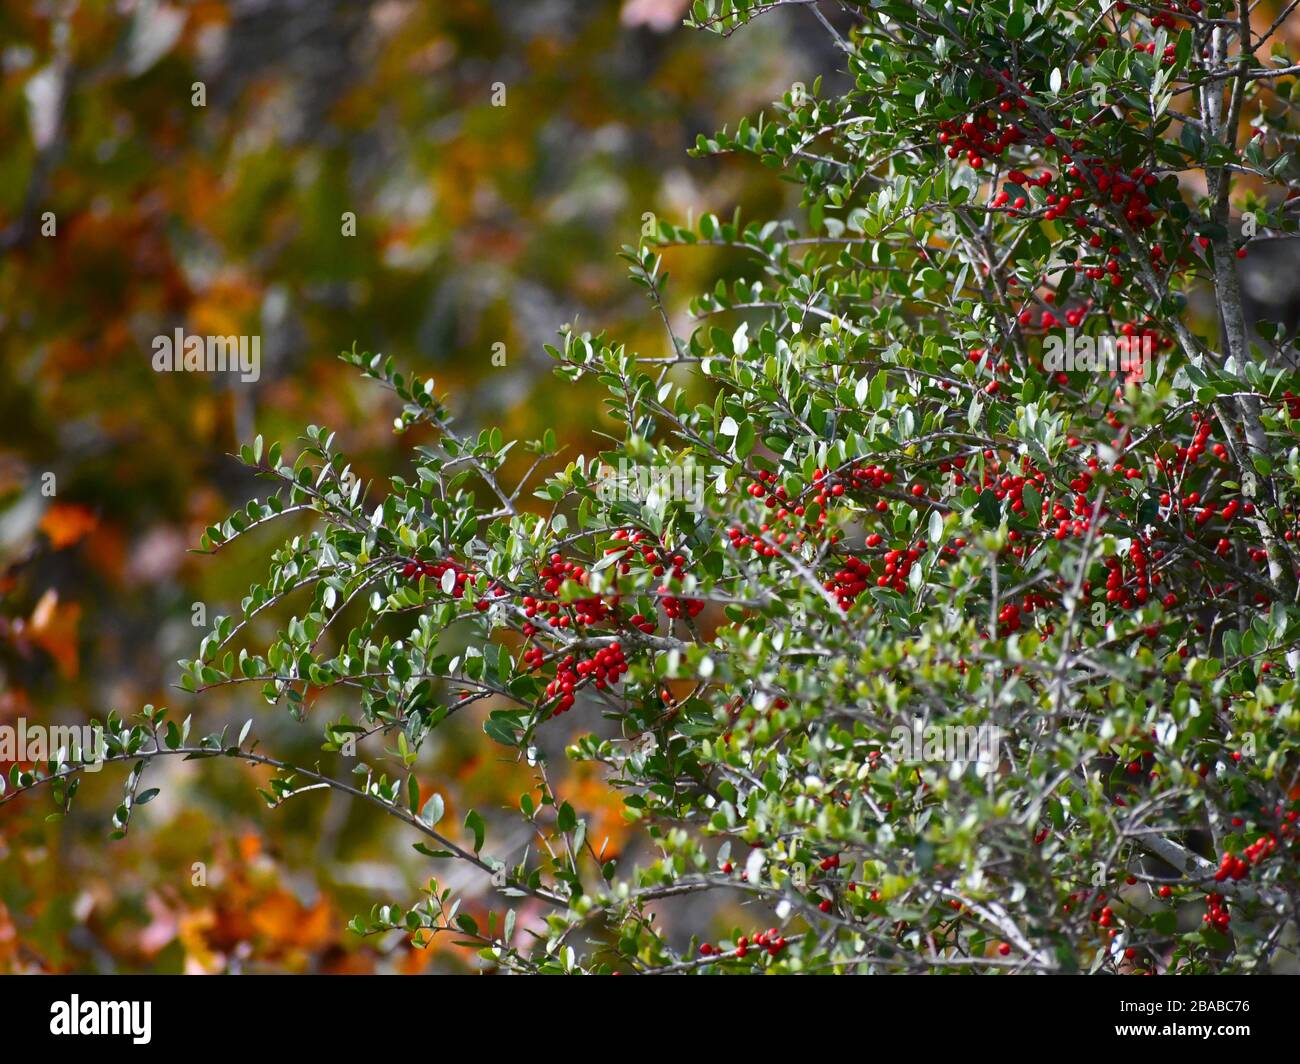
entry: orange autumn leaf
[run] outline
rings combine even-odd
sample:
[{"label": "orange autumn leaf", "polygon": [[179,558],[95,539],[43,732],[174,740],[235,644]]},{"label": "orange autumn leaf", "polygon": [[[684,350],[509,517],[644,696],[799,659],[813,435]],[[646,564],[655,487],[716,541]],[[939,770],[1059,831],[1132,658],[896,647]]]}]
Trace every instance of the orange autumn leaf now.
[{"label": "orange autumn leaf", "polygon": [[177,935],[185,950],[185,974],[215,974],[221,970],[225,962],[224,955],[216,952],[209,946],[207,932],[216,924],[216,917],[210,908],[183,913],[179,918]]},{"label": "orange autumn leaf", "polygon": [[72,503],[55,503],[45,513],[40,522],[40,528],[46,534],[55,550],[61,550],[76,543],[94,530],[98,523],[98,519],[88,507]]},{"label": "orange autumn leaf", "polygon": [[331,937],[331,915],[329,902],[323,897],[309,908],[305,907],[289,892],[277,889],[258,902],[251,912],[251,924],[260,934],[276,943],[312,949],[328,944]]},{"label": "orange autumn leaf", "polygon": [[237,845],[241,861],[245,864],[251,863],[259,857],[262,851],[262,841],[259,835],[251,832],[246,832],[237,839]]},{"label": "orange autumn leaf", "polygon": [[76,678],[79,664],[77,632],[82,607],[75,602],[60,606],[57,592],[52,588],[44,593],[34,609],[29,622],[30,638],[54,659],[61,673],[68,678]]},{"label": "orange autumn leaf", "polygon": [[242,324],[257,308],[261,292],[246,278],[234,270],[224,273],[213,282],[191,307],[188,328],[193,333],[201,335],[238,335],[244,331]]},{"label": "orange autumn leaf", "polygon": [[[397,963],[397,969],[401,974],[410,975],[416,975],[423,974],[429,967],[436,955],[436,951],[426,947],[423,941],[416,942],[418,936],[413,936],[408,948],[399,955]],[[437,936],[430,936],[435,939],[430,945],[436,945]]]},{"label": "orange autumn leaf", "polygon": [[588,836],[598,853],[605,857],[617,856],[626,844],[630,826],[624,818],[624,802],[620,792],[606,783],[587,766],[579,766],[566,781],[557,788],[559,798],[567,800],[577,809],[581,809],[589,819]]}]

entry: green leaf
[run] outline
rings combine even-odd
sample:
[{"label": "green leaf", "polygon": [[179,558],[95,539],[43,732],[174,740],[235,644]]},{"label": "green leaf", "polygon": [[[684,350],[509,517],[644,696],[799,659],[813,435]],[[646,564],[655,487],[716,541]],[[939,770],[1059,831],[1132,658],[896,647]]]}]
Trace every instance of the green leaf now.
[{"label": "green leaf", "polygon": [[474,837],[473,849],[475,853],[480,852],[484,843],[486,826],[484,820],[476,810],[469,810],[463,825],[472,832]]},{"label": "green leaf", "polygon": [[420,819],[430,827],[435,827],[441,820],[444,814],[444,800],[441,795],[434,793],[425,803],[420,813]]},{"label": "green leaf", "polygon": [[883,409],[887,392],[888,378],[887,372],[882,369],[876,373],[871,382],[868,398],[868,403],[871,409],[878,411]]},{"label": "green leaf", "polygon": [[976,515],[985,525],[991,528],[995,528],[1000,524],[1001,518],[1000,504],[993,490],[986,487],[980,494],[976,508]]},{"label": "green leaf", "polygon": [[1039,525],[1042,521],[1042,497],[1032,484],[1026,483],[1022,489],[1023,515],[1034,525]]}]

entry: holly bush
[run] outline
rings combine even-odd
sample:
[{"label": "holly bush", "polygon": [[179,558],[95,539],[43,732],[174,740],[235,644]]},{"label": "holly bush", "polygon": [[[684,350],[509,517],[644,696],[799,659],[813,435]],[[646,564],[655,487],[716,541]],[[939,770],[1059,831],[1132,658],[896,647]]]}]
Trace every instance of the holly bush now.
[{"label": "holly bush", "polygon": [[[386,899],[351,924],[360,935],[402,931],[421,945],[447,933],[499,969],[524,972],[1215,972],[1287,969],[1296,951],[1300,629],[1295,541],[1300,405],[1281,330],[1248,314],[1237,271],[1258,236],[1290,232],[1297,67],[1273,43],[1294,2],[1261,28],[1243,4],[1193,0],[1169,7],[1079,0],[869,1],[814,14],[841,47],[844,69],[793,87],[770,112],[698,141],[697,155],[749,154],[800,189],[800,220],[653,220],[623,255],[666,333],[662,350],[634,353],[610,337],[566,329],[553,349],[559,388],[593,377],[605,391],[606,432],[585,456],[558,455],[553,434],[529,442],[457,429],[450,398],[388,356],[350,350],[342,357],[397,398],[396,430],[413,432],[410,472],[363,484],[328,430],[312,426],[291,454],[258,438],[240,457],[276,489],[205,534],[209,552],[296,514],[310,524],[272,551],[268,577],[210,631],[182,676],[189,692],[249,683],[300,719],[330,690],[346,695],[352,711],[324,724],[321,762],[297,767],[260,751],[249,730],[194,739],[161,708],[107,722],[109,759],[133,764],[114,828],[124,832],[152,758],[232,757],[274,769],[263,796],[273,808],[304,789],[334,789],[379,806],[423,836],[415,847],[440,870],[420,899]],[[413,769],[449,717],[481,712],[485,745],[528,766],[537,784],[512,810],[473,810],[456,826]],[[550,783],[555,734],[617,790],[638,842],[612,855]],[[691,300],[689,335],[669,308],[665,258],[706,245],[735,258],[715,288]],[[758,924],[684,942],[671,914],[707,894],[752,908]],[[697,0],[688,22],[727,36],[783,0]],[[463,911],[442,867],[459,861],[492,879],[497,903],[482,919]],[[79,769],[58,757],[9,781],[19,792],[46,785],[66,809]],[[528,846],[507,845],[507,818],[524,823]],[[523,904],[545,908],[545,922],[515,926]],[[265,639],[266,617],[298,610]],[[1109,345],[1146,358],[1096,359]]]}]

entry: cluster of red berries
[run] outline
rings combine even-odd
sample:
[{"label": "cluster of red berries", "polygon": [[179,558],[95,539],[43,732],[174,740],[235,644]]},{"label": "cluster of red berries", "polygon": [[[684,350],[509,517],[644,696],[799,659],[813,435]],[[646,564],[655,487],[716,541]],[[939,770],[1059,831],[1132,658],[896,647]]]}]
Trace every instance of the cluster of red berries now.
[{"label": "cluster of red berries", "polygon": [[[765,931],[760,931],[751,936],[740,936],[732,953],[739,959],[745,958],[751,946],[761,949],[766,949],[770,956],[775,956],[787,946],[787,941],[774,927]],[[700,953],[705,956],[721,955],[725,952],[718,947],[706,943],[700,946]]]},{"label": "cluster of red berries", "polygon": [[[938,143],[949,159],[957,159],[963,152],[969,165],[976,170],[982,168],[986,158],[997,158],[1004,154],[1007,148],[1025,140],[1025,133],[1014,121],[1003,125],[992,108],[986,106],[961,119],[942,120],[939,124]],[[1015,110],[1023,112],[1027,105],[1022,97],[1003,94],[996,104],[998,114],[1006,115]],[[1009,79],[1011,71],[1003,70],[1003,77]],[[1019,90],[1023,91],[1025,87],[1022,83]]]},{"label": "cluster of red berries", "polygon": [[[1082,167],[1066,153],[1060,159],[1066,166],[1061,179],[1076,186],[1070,191],[1047,193],[1044,220],[1055,221],[1073,213],[1073,223],[1076,229],[1087,230],[1091,223],[1085,214],[1090,204],[1122,206],[1125,219],[1132,228],[1139,230],[1150,228],[1157,221],[1147,189],[1157,184],[1157,179],[1143,167],[1136,167],[1126,173],[1100,160],[1082,160]],[[1106,280],[1113,288],[1122,285],[1124,278],[1119,256],[1123,254],[1122,246],[1107,243],[1102,232],[1093,232],[1078,250],[1085,278],[1097,281]],[[1008,182],[1015,186],[1034,185],[1046,189],[1054,179],[1048,170],[1035,179],[1018,170],[1008,173]],[[1066,313],[1066,324],[1076,326],[1082,322],[1087,310],[1073,310]],[[1049,311],[1042,315],[1041,324],[1045,330],[1059,325],[1060,321]],[[1021,310],[1018,319],[1021,325],[1030,326],[1034,321],[1032,311]],[[1150,252],[1153,262],[1161,262],[1164,257],[1163,247],[1155,243]],[[993,199],[994,206],[1002,206],[1011,196],[1004,191]],[[1018,211],[1027,204],[1024,196],[1016,196],[1012,207]],[[1073,150],[1080,150],[1085,142],[1075,139],[1071,145]],[[1056,137],[1050,133],[1046,139],[1049,146],[1055,146]]]},{"label": "cluster of red berries", "polygon": [[[1136,341],[1141,346],[1149,345],[1155,347],[1169,348],[1173,346],[1173,341],[1171,337],[1161,335],[1157,330],[1153,319],[1147,317],[1141,326],[1133,322],[1126,322],[1121,325],[1120,330],[1121,336],[1130,342],[1130,348]],[[1152,249],[1154,254],[1160,254],[1160,245],[1154,245]]]},{"label": "cluster of red berries", "polygon": [[1010,498],[1010,509],[1017,514],[1024,514],[1025,510],[1023,495],[1024,488],[1031,483],[1035,486],[1035,490],[1041,492],[1045,483],[1045,474],[1038,472],[1029,477],[1006,474],[999,478],[994,485],[994,496],[1000,501]]},{"label": "cluster of red berries", "polygon": [[[1039,517],[1048,517],[1058,525],[1053,533],[1054,539],[1063,540],[1071,535],[1084,536],[1091,526],[1092,508],[1085,495],[1092,487],[1092,474],[1084,470],[1070,482],[1076,493],[1072,511],[1061,502],[1052,500],[1047,496],[1047,483],[1045,474],[1037,469],[1026,458],[1021,461],[1023,475],[1004,474],[995,478],[986,473],[983,486],[991,488],[999,501],[1009,499],[1010,510],[1017,514],[1025,514],[1024,488],[1032,485],[1042,499],[1040,515],[1031,515],[1037,524]],[[1025,552],[1023,548],[1012,548],[1015,557],[1023,557]],[[1094,469],[1098,466],[1097,459],[1088,459],[1088,465]],[[1012,541],[1019,540],[1019,533],[1012,533]]]},{"label": "cluster of red berries", "polygon": [[683,615],[684,610],[685,615],[692,618],[698,615],[704,608],[705,604],[703,600],[665,596],[662,601],[666,615],[670,618],[677,618]]},{"label": "cluster of red berries", "polygon": [[729,953],[739,959],[744,959],[748,954],[751,946],[760,949],[766,949],[769,955],[774,957],[787,946],[787,941],[774,927],[764,932],[760,931],[752,936],[740,936],[734,949],[729,952],[709,943],[702,944],[699,948],[700,955],[707,957],[723,957]]},{"label": "cluster of red berries", "polygon": [[451,592],[454,598],[462,598],[470,575],[454,561],[449,560],[430,562],[411,560],[405,564],[401,575],[408,580],[417,580],[427,578],[440,585],[444,574],[449,570],[455,573],[455,582]]},{"label": "cluster of red berries", "polygon": [[[1175,12],[1172,6],[1161,10],[1150,16],[1151,29],[1165,28],[1174,31],[1177,27]],[[1200,0],[1189,0],[1187,7],[1191,12],[1196,13],[1200,11],[1202,6]],[[1120,9],[1126,8],[1127,4],[1120,4]]]},{"label": "cluster of red berries", "polygon": [[1277,839],[1272,833],[1257,838],[1256,842],[1246,847],[1242,858],[1229,853],[1223,853],[1220,865],[1214,876],[1215,880],[1221,882],[1226,879],[1241,880],[1249,873],[1250,866],[1259,862],[1273,852],[1277,846]]},{"label": "cluster of red berries", "polygon": [[[750,548],[761,557],[777,557],[780,548],[791,536],[791,532],[779,531],[770,540],[766,537],[778,525],[788,523],[793,519],[803,519],[807,512],[805,505],[789,498],[785,487],[777,483],[777,474],[761,470],[747,490],[753,498],[764,498],[766,507],[775,511],[773,523],[762,523],[754,534],[737,527],[728,528],[727,534],[732,547],[738,549]],[[894,483],[894,475],[882,467],[870,464],[852,466],[838,475],[822,468],[814,471],[811,499],[820,508],[810,530],[814,532],[825,525],[829,506],[848,491],[862,493],[877,492]],[[874,511],[886,515],[890,508],[888,499],[881,497],[874,502]],[[809,529],[798,529],[792,533],[800,541],[808,539]],[[912,494],[919,497],[925,493],[924,485],[913,485]],[[832,543],[838,542],[839,534],[832,534],[829,538]]]},{"label": "cluster of red berries", "polygon": [[997,617],[998,623],[998,637],[1005,637],[1019,630],[1022,624],[1020,606],[1012,601],[1003,605],[1000,609]]},{"label": "cluster of red berries", "polygon": [[[780,546],[790,538],[791,532],[778,531],[770,542],[765,536],[773,531],[773,525],[793,524],[804,519],[808,511],[801,502],[791,506],[786,487],[777,483],[777,473],[769,471],[757,471],[755,481],[746,490],[754,498],[765,498],[765,507],[774,511],[772,523],[761,523],[756,534],[747,534],[739,527],[730,527],[727,532],[731,546],[736,549],[750,548],[761,557],[777,557]],[[825,526],[827,518],[826,509],[827,497],[825,491],[817,491],[816,500],[822,507],[812,527],[814,531]],[[807,538],[807,529],[799,528],[794,531],[795,537],[801,541]],[[832,494],[838,496],[843,494],[843,485],[835,485],[840,489]]]},{"label": "cluster of red berries", "polygon": [[1131,580],[1126,577],[1122,559],[1116,556],[1108,557],[1103,563],[1108,570],[1105,594],[1106,601],[1124,610],[1131,610],[1148,602],[1150,597],[1152,585],[1160,583],[1160,573],[1150,573],[1148,556],[1141,541],[1135,537],[1130,546],[1129,555],[1134,574]]},{"label": "cluster of red berries", "polygon": [[[1059,156],[1064,169],[1060,179],[1072,185],[1067,191],[1047,193],[1044,220],[1053,221],[1071,216],[1075,229],[1087,231],[1094,223],[1085,215],[1090,205],[1104,206],[1107,202],[1122,209],[1125,220],[1135,231],[1149,228],[1157,222],[1148,189],[1157,184],[1157,178],[1141,166],[1125,172],[1100,159],[1074,161],[1069,153]],[[1095,230],[1079,248],[1079,262],[1085,277],[1095,281],[1106,281],[1113,287],[1120,287],[1124,281],[1121,259],[1123,248],[1115,244],[1108,244],[1102,232]],[[1054,180],[1047,170],[1034,179],[1019,170],[1012,170],[1006,179],[1014,186],[1036,185],[1046,190]],[[1077,327],[1086,315],[1086,308],[1066,312],[1066,324]],[[1040,324],[1046,330],[1062,324],[1056,316],[1048,310],[1041,315]],[[1034,313],[1027,308],[1020,311],[1018,321],[1023,327],[1034,324]],[[1155,243],[1150,252],[1153,263],[1163,262],[1164,248]],[[993,206],[1003,206],[1011,197],[1005,190],[993,198]],[[1017,196],[1012,205],[1017,212],[1026,206],[1025,196]],[[1053,133],[1044,139],[1048,147],[1055,147],[1058,141]],[[1076,139],[1070,145],[1072,151],[1084,148],[1084,141]],[[1062,125],[1068,129],[1073,124],[1067,119]],[[1044,300],[1051,303],[1052,292]]]},{"label": "cluster of red berries", "polygon": [[577,659],[572,655],[568,655],[558,663],[555,678],[547,685],[546,692],[547,699],[557,699],[550,716],[554,717],[568,711],[575,703],[575,692],[580,679],[576,670]]},{"label": "cluster of red berries", "polygon": [[[642,561],[649,566],[651,575],[681,581],[685,576],[688,559],[680,554],[668,556],[648,534],[619,529],[611,537],[617,541],[626,541],[626,545],[606,549],[605,556],[622,554],[623,560],[616,564],[620,575],[630,574],[634,557],[639,554]],[[668,594],[669,589],[666,582],[657,588],[666,614],[671,619],[685,615],[691,617],[697,616],[704,608],[705,601],[685,598],[680,599]],[[654,620],[638,614],[630,622],[644,632],[653,632],[656,627]]]},{"label": "cluster of red berries", "polygon": [[[605,549],[606,556],[618,554],[622,554],[624,559],[617,564],[618,572],[622,575],[628,575],[631,571],[632,563],[638,553],[643,562],[651,567],[652,575],[661,576],[665,573],[665,557],[661,555],[659,546],[652,537],[645,533],[619,529],[614,532],[611,538],[616,541],[626,541],[626,545]],[[679,571],[686,563],[686,559],[679,555],[671,559],[671,564]],[[680,573],[676,573],[675,577],[680,578]]]},{"label": "cluster of red berries", "polygon": [[776,472],[760,470],[756,474],[756,479],[747,490],[751,497],[758,498],[766,498],[766,506],[771,509],[779,506],[787,499],[787,493],[783,485],[776,485],[777,477]]},{"label": "cluster of red berries", "polygon": [[[789,506],[788,494],[784,485],[778,484],[778,475],[771,471],[757,471],[755,481],[747,490],[753,498],[764,498],[766,508],[776,510],[776,518],[778,522],[785,521],[791,517],[803,518],[806,514],[806,508],[802,505]],[[820,493],[815,500],[824,507],[828,500]],[[825,513],[818,517],[818,525],[825,525]],[[833,493],[838,496],[843,494],[842,486],[839,491]]]},{"label": "cluster of red berries", "polygon": [[951,480],[954,487],[959,488],[967,482],[963,472],[967,463],[966,455],[959,455],[950,460],[942,460],[937,467],[941,475],[951,475]]},{"label": "cluster of red berries", "polygon": [[907,590],[907,578],[914,564],[928,547],[926,540],[919,540],[915,547],[904,549],[892,549],[883,554],[884,570],[875,580],[878,587],[889,587],[901,592]]},{"label": "cluster of red berries", "polygon": [[[1142,166],[1133,167],[1127,174],[1121,169],[1101,160],[1082,161],[1090,170],[1090,175],[1097,188],[1097,203],[1102,204],[1108,196],[1111,205],[1122,206],[1125,220],[1136,230],[1147,229],[1156,223],[1156,218],[1151,209],[1151,200],[1147,190],[1158,184],[1158,179]],[[1065,172],[1067,177],[1077,184],[1085,184],[1087,180],[1078,163],[1072,163]],[[1107,262],[1106,272],[1117,276],[1119,271]],[[1078,218],[1075,225],[1080,228],[1086,226],[1086,220]],[[1120,249],[1113,247],[1108,250],[1111,255],[1120,254]],[[1082,194],[1072,197],[1062,197],[1077,203]],[[1097,240],[1089,246],[1097,249],[1103,241]],[[1075,150],[1083,146],[1081,141],[1074,141]],[[1063,161],[1069,161],[1069,156],[1062,156]]]},{"label": "cluster of red berries", "polygon": [[[894,475],[882,467],[871,464],[850,467],[846,472],[848,479],[847,485],[842,479],[834,477],[826,470],[819,469],[814,472],[814,481],[817,487],[817,494],[813,497],[819,505],[826,506],[830,498],[839,497],[847,488],[861,492],[879,492],[884,488],[894,483]],[[884,498],[879,498],[874,505],[875,512],[883,514],[889,511],[889,502]]]},{"label": "cluster of red berries", "polygon": [[1097,890],[1094,897],[1092,890],[1084,890],[1070,893],[1062,906],[1063,913],[1069,913],[1075,905],[1093,898],[1096,903],[1090,912],[1090,921],[1102,929],[1112,938],[1118,934],[1117,919],[1113,909],[1106,904],[1107,894],[1101,890]]},{"label": "cluster of red berries", "polygon": [[1200,492],[1192,491],[1180,499],[1176,499],[1168,493],[1163,493],[1160,497],[1161,505],[1169,508],[1172,514],[1180,509],[1189,511],[1199,506],[1192,517],[1196,526],[1203,526],[1217,515],[1230,522],[1240,512],[1248,516],[1256,512],[1253,503],[1242,503],[1237,499],[1230,500],[1221,507],[1210,504],[1202,504]]},{"label": "cluster of red berries", "polygon": [[1212,926],[1222,933],[1226,933],[1230,922],[1230,917],[1227,902],[1223,895],[1211,892],[1205,896],[1207,911],[1203,916],[1203,922]]},{"label": "cluster of red berries", "polygon": [[855,600],[867,586],[871,573],[871,568],[869,563],[855,556],[851,556],[845,559],[843,567],[835,572],[831,579],[826,580],[823,585],[826,590],[836,597],[838,604],[842,610],[848,611]]},{"label": "cluster of red berries", "polygon": [[[1176,62],[1176,45],[1170,44],[1165,47],[1161,54],[1161,65],[1170,66]],[[1134,51],[1141,52],[1154,57],[1156,46],[1155,42],[1134,41],[1131,46]],[[1158,15],[1153,17],[1153,26],[1155,26],[1155,19],[1162,17]]]},{"label": "cluster of red berries", "polygon": [[[619,599],[615,595],[608,604],[598,596],[580,599],[568,604],[572,612],[567,612],[559,601],[542,601],[532,596],[525,596],[522,601],[525,615],[531,619],[542,613],[550,626],[563,629],[574,625],[587,626],[599,624],[611,616]],[[555,595],[567,579],[585,586],[588,576],[584,566],[564,560],[559,553],[550,555],[549,563],[537,571],[543,589],[547,595]]]},{"label": "cluster of red berries", "polygon": [[[1082,325],[1094,305],[1092,299],[1085,299],[1081,305],[1065,310],[1064,324],[1069,327],[1076,328]],[[1052,311],[1044,311],[1039,322],[1042,329],[1047,330],[1061,326],[1061,322]],[[1022,311],[1018,318],[1021,325],[1033,325],[1033,314],[1029,311]],[[1049,290],[1042,293],[1042,301],[1050,305],[1055,304],[1057,297],[1056,292]]]},{"label": "cluster of red berries", "polygon": [[1191,443],[1186,447],[1178,446],[1176,454],[1177,467],[1180,473],[1185,471],[1188,466],[1194,463],[1206,452],[1206,442],[1212,433],[1213,427],[1209,418],[1202,418],[1199,412],[1193,412],[1190,419],[1197,424],[1197,430]]},{"label": "cluster of red berries", "polygon": [[[556,716],[569,710],[575,702],[574,692],[585,680],[590,680],[598,690],[617,682],[628,669],[620,643],[615,642],[598,650],[590,659],[579,661],[575,655],[569,654],[558,662],[555,677],[546,687],[546,698],[557,700],[550,716]],[[542,661],[541,648],[533,648],[525,652],[525,661],[534,670],[540,668]]]},{"label": "cluster of red berries", "polygon": [[603,689],[609,684],[615,683],[629,670],[620,643],[614,642],[597,651],[592,658],[577,665],[576,670],[580,677],[591,677],[597,689]]},{"label": "cluster of red berries", "polygon": [[[662,603],[666,616],[670,619],[675,619],[684,615],[691,618],[696,616],[706,607],[703,600],[688,598],[679,598],[668,594],[670,586],[666,583],[657,587],[657,591],[662,597]],[[680,581],[684,579],[686,572],[687,558],[679,553],[670,558],[672,568],[668,573],[671,580]],[[653,572],[657,575],[664,575],[663,565],[655,565]]]},{"label": "cluster of red berries", "polygon": [[[776,557],[779,551],[777,546],[764,540],[761,534],[748,535],[740,528],[733,526],[727,532],[731,547],[735,549],[741,550],[747,547],[761,557]],[[760,533],[770,529],[766,524],[761,527]],[[785,534],[780,533],[779,539],[784,542]]]},{"label": "cluster of red berries", "polygon": [[656,630],[657,626],[654,620],[638,612],[629,619],[629,623],[638,630],[646,634],[653,634]]},{"label": "cluster of red berries", "polygon": [[1237,857],[1230,853],[1224,853],[1219,867],[1213,876],[1218,883],[1230,878],[1236,881],[1243,879],[1249,872],[1249,863],[1241,857]]},{"label": "cluster of red berries", "polygon": [[[1005,637],[1020,630],[1026,616],[1053,604],[1053,600],[1041,592],[1032,591],[1026,593],[1019,602],[1005,602],[997,613],[997,629],[998,637]],[[1050,624],[1044,628],[1045,635],[1051,635],[1056,629]]]},{"label": "cluster of red berries", "polygon": [[619,574],[628,575],[631,571],[631,555],[640,553],[644,561],[651,562],[656,558],[653,539],[648,534],[640,532],[632,533],[625,529],[617,529],[610,538],[616,541],[627,541],[625,546],[608,548],[605,552],[606,556],[620,554],[624,556],[622,561],[618,563]]},{"label": "cluster of red berries", "polygon": [[[750,548],[760,557],[776,557],[779,553],[778,544],[784,544],[791,535],[786,531],[778,531],[771,541],[765,537],[773,531],[773,523],[762,522],[756,533],[747,535],[741,528],[733,526],[726,531],[732,547],[736,549]],[[774,494],[768,497],[768,506],[778,506],[773,518],[778,525],[789,521],[791,516],[801,519],[806,515],[806,509],[802,504],[790,509],[783,504],[784,487],[778,487],[781,496]],[[759,497],[764,493],[760,485],[751,485],[750,494]],[[825,526],[827,516],[824,511],[818,515],[817,527]],[[795,533],[798,540],[806,539],[806,532],[801,529]]]},{"label": "cluster of red berries", "polygon": [[[1190,491],[1179,498],[1166,491],[1160,497],[1160,505],[1167,508],[1171,514],[1180,510],[1189,513],[1198,528],[1204,526],[1217,516],[1229,523],[1239,514],[1250,516],[1256,512],[1255,503],[1234,498],[1218,506],[1203,502],[1199,491]],[[1180,478],[1189,466],[1195,463],[1206,453],[1207,443],[1213,431],[1210,419],[1194,413],[1191,418],[1198,424],[1193,440],[1187,447],[1178,447],[1176,462],[1166,463],[1159,458],[1154,459],[1158,469]],[[1257,566],[1267,562],[1267,551],[1261,547],[1247,547],[1246,554]],[[1210,446],[1210,453],[1221,463],[1229,462],[1230,454],[1225,444],[1217,443]],[[1225,558],[1231,552],[1232,542],[1222,534],[1215,545],[1216,554]],[[1268,598],[1261,596],[1256,600],[1266,602]]]}]

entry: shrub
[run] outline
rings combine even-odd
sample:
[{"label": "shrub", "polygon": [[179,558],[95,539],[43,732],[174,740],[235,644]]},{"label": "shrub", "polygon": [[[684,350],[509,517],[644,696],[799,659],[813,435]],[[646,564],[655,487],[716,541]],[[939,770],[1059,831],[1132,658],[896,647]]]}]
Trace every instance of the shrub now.
[{"label": "shrub", "polygon": [[[323,730],[337,772],[291,766],[225,734],[196,741],[152,707],[138,723],[109,720],[111,758],[134,763],[116,828],[124,829],[150,758],[230,756],[275,767],[267,803],[320,784],[378,804],[425,837],[416,847],[433,861],[467,861],[492,878],[501,904],[484,927],[435,878],[417,904],[382,904],[352,923],[362,935],[400,928],[422,943],[445,931],[512,971],[1211,972],[1285,967],[1294,949],[1300,719],[1295,498],[1300,469],[1294,375],[1252,345],[1236,265],[1248,251],[1231,212],[1250,211],[1249,231],[1291,231],[1276,190],[1289,187],[1294,71],[1236,8],[1195,0],[1167,9],[1079,0],[1043,7],[1012,0],[959,4],[880,1],[852,7],[842,30],[812,9],[841,46],[849,76],[842,94],[797,85],[770,113],[698,142],[698,154],[750,154],[800,186],[804,220],[657,222],[624,255],[666,331],[664,350],[639,355],[609,338],[566,331],[552,354],[561,381],[595,378],[607,392],[608,450],[563,462],[553,436],[525,443],[527,474],[498,429],[462,436],[436,386],[356,347],[342,356],[401,400],[397,428],[432,433],[410,476],[363,487],[327,430],[311,427],[292,461],[258,439],[241,457],[279,489],[206,533],[212,551],[284,515],[309,514],[314,525],[273,552],[269,577],[209,633],[183,677],[189,691],[256,683],[270,703],[304,715],[319,691],[345,690],[356,710]],[[547,843],[523,856],[495,852],[485,811],[450,826],[410,770],[446,718],[483,703],[487,741],[535,767],[538,789],[512,810]],[[604,732],[575,737],[567,756],[599,767],[641,836],[642,858],[613,859],[551,787],[538,741],[567,713]],[[726,279],[691,302],[695,331],[679,337],[664,304],[664,254],[704,244],[736,257]],[[773,929],[736,928],[685,946],[661,920],[672,904],[709,892],[772,912]],[[690,21],[725,35],[782,1],[698,0]],[[66,807],[77,769],[57,761],[12,779],[19,791],[47,783]],[[297,595],[311,604],[261,649],[256,617]],[[529,897],[549,910],[544,935],[517,933],[512,905]],[[1201,322],[1188,302],[1211,292],[1219,321]],[[397,744],[401,769],[383,771],[381,742]]]}]

